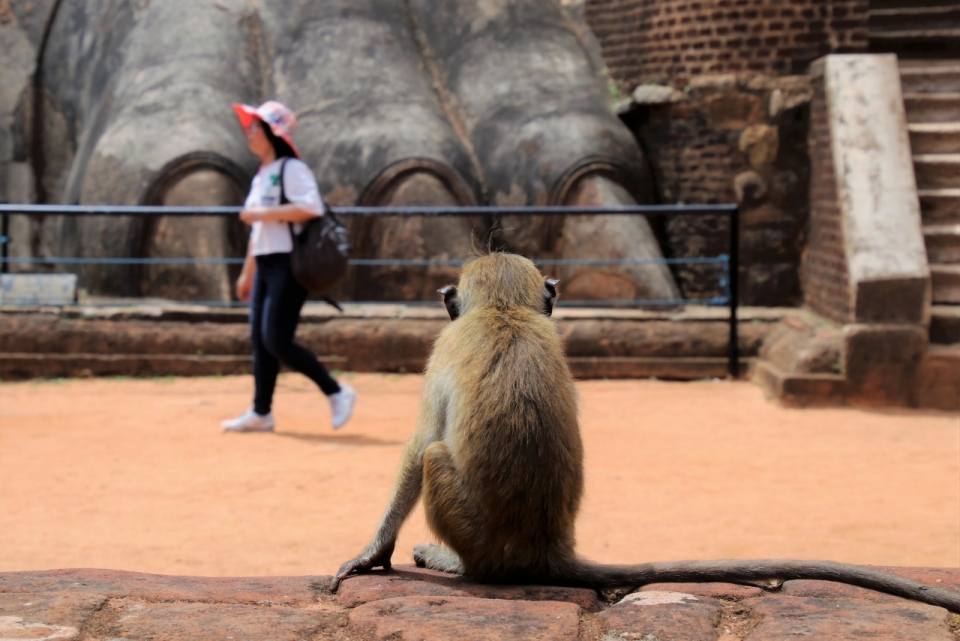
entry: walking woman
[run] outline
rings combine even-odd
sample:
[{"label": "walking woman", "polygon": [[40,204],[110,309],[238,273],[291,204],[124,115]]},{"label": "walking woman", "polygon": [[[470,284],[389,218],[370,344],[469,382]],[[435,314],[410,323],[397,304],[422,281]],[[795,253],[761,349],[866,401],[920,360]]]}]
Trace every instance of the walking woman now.
[{"label": "walking woman", "polygon": [[[271,408],[276,381],[281,363],[311,379],[330,400],[333,429],[341,428],[350,418],[356,398],[356,391],[346,384],[337,382],[311,352],[293,341],[307,292],[294,278],[291,266],[292,237],[291,225],[297,233],[301,224],[324,213],[317,183],[309,167],[299,159],[300,155],[291,137],[296,125],[295,114],[282,103],[270,100],[259,107],[237,104],[232,105],[245,132],[249,149],[262,161],[239,219],[252,227],[246,260],[237,282],[237,296],[242,301],[250,300],[250,322],[255,390],[253,407],[236,418],[221,422],[225,431],[246,432],[273,431],[275,423]],[[281,188],[287,202],[281,205]]]}]

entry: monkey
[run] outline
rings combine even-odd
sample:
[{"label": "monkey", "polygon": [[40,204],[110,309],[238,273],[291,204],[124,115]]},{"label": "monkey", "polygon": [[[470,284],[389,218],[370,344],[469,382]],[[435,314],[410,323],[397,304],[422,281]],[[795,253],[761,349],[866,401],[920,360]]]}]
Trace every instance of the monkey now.
[{"label": "monkey", "polygon": [[580,435],[576,393],[557,329],[550,317],[558,296],[557,281],[543,277],[532,261],[518,255],[489,251],[463,265],[458,284],[439,290],[451,320],[438,337],[427,364],[420,413],[416,427],[406,446],[389,502],[371,543],[360,556],[342,565],[330,585],[334,593],[347,576],[379,567],[389,570],[400,526],[421,498],[428,526],[444,545],[422,544],[413,550],[417,566],[467,576],[481,583],[560,585],[600,589],[675,582],[727,582],[775,588],[788,579],[810,579],[840,582],[931,604],[960,614],[960,594],[864,567],[827,561],[767,560],[743,561],[687,561],[630,565],[602,565],[579,558],[574,549],[574,525],[583,489],[583,448]]}]

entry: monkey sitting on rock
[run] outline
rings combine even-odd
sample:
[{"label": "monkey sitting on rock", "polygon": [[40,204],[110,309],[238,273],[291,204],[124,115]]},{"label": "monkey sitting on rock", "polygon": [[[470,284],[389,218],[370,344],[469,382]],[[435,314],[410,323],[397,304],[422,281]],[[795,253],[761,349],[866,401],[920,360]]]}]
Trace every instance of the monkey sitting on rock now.
[{"label": "monkey sitting on rock", "polygon": [[419,423],[406,446],[392,495],[372,542],[360,556],[342,565],[332,583],[334,592],[347,576],[377,567],[389,568],[400,526],[421,497],[429,527],[447,547],[424,543],[413,551],[417,566],[469,576],[484,583],[518,583],[607,588],[669,582],[729,582],[774,587],[791,578],[836,581],[908,598],[960,613],[960,594],[859,566],[822,561],[771,560],[753,561],[691,561],[629,565],[601,565],[579,558],[574,551],[574,525],[583,489],[583,452],[577,416],[576,394],[557,330],[550,318],[557,295],[557,281],[544,278],[531,261],[516,255],[492,252],[464,265],[458,286],[440,290],[452,322],[441,332],[427,366]]}]

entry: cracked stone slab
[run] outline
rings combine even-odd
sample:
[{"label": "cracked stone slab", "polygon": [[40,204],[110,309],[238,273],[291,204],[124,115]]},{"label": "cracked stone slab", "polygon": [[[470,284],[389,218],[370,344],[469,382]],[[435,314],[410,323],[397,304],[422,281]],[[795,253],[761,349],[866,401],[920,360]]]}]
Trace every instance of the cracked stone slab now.
[{"label": "cracked stone slab", "polygon": [[590,589],[532,585],[504,586],[478,584],[465,577],[420,568],[410,565],[399,565],[389,572],[376,572],[347,578],[338,589],[338,602],[345,607],[353,607],[374,601],[399,597],[425,596],[468,597],[491,599],[535,601],[556,601],[572,603],[588,611],[597,611],[599,607],[596,591]]},{"label": "cracked stone slab", "polygon": [[687,641],[716,641],[715,623],[720,617],[720,606],[711,599],[698,597],[687,592],[649,590],[630,594],[600,615],[609,637],[641,639],[649,637],[665,641],[671,639]]},{"label": "cracked stone slab", "polygon": [[851,639],[864,638],[894,641],[957,641],[948,624],[948,613],[944,609],[903,600],[895,603],[855,600],[844,598],[826,598],[779,596],[760,600],[752,605],[754,612],[762,616],[761,622],[749,635],[750,641],[779,641],[796,638],[825,639]]},{"label": "cracked stone slab", "polygon": [[28,639],[54,641],[64,641],[78,638],[84,624],[94,612],[101,608],[106,600],[103,595],[80,593],[48,593],[20,592],[0,594],[0,639]]},{"label": "cracked stone slab", "polygon": [[158,575],[124,571],[89,569],[65,569],[60,570],[0,573],[0,593],[55,591],[69,591],[92,592],[114,598],[131,597],[152,601],[195,601],[228,603],[297,605],[313,603],[319,594],[329,593],[330,576],[274,577],[197,577]]},{"label": "cracked stone slab", "polygon": [[146,603],[124,599],[114,610],[112,619],[99,631],[105,638],[144,641],[194,641],[204,639],[236,641],[263,641],[267,640],[302,641],[330,638],[345,624],[343,615],[315,609],[301,609],[282,606],[258,606],[231,604],[187,603]]},{"label": "cracked stone slab", "polygon": [[374,638],[395,641],[426,641],[455,639],[459,641],[485,641],[489,639],[535,641],[576,641],[579,636],[579,606],[573,603],[524,601],[462,597],[432,597],[417,596],[381,600],[361,605],[349,614],[349,626],[358,631],[372,631]]}]

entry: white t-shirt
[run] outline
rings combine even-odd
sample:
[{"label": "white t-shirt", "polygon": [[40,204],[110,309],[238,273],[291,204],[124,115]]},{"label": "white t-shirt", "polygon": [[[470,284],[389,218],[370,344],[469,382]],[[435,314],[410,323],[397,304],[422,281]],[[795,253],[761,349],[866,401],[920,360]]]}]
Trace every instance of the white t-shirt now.
[{"label": "white t-shirt", "polygon": [[[307,165],[298,159],[292,157],[287,159],[284,170],[284,189],[287,200],[319,216],[323,215],[323,206],[315,177]],[[291,252],[293,248],[288,222],[270,221],[257,221],[252,224],[250,237],[251,251],[253,256]],[[282,158],[261,167],[254,179],[244,207],[262,206],[271,207],[280,205],[280,170]],[[303,225],[295,224],[294,229],[298,234],[301,230]]]}]

